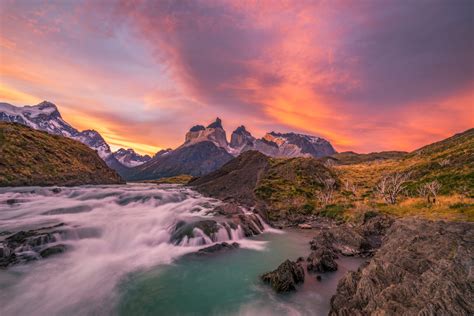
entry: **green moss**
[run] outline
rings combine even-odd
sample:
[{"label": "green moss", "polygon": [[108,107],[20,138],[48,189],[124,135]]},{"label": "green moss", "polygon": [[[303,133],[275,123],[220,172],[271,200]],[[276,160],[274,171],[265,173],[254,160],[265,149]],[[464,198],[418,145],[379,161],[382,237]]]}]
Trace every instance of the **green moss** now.
[{"label": "green moss", "polygon": [[319,215],[322,216],[334,219],[341,219],[345,216],[344,215],[345,206],[340,204],[329,204],[331,205],[327,205],[324,209],[319,212]]}]

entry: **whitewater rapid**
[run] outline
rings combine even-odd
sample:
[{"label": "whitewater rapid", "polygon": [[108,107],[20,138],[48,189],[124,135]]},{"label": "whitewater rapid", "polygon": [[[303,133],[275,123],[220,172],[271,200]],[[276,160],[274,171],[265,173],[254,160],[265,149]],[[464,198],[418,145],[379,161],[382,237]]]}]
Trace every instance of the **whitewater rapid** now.
[{"label": "whitewater rapid", "polygon": [[67,245],[67,252],[49,258],[10,267],[6,270],[0,270],[0,315],[64,315],[109,314],[116,303],[118,285],[132,272],[143,270],[162,264],[169,264],[179,257],[213,243],[228,240],[239,240],[240,246],[259,250],[265,248],[265,242],[245,240],[240,226],[228,233],[221,228],[215,236],[200,236],[198,231],[194,230],[195,240],[184,240],[178,244],[170,242],[171,230],[178,221],[213,218],[212,210],[222,203],[217,200],[204,197],[190,189],[176,186],[163,187],[136,184],[123,186],[88,186],[56,189],[32,187],[9,189],[0,189],[0,232],[16,232],[64,223],[61,233],[55,235],[55,242]]}]

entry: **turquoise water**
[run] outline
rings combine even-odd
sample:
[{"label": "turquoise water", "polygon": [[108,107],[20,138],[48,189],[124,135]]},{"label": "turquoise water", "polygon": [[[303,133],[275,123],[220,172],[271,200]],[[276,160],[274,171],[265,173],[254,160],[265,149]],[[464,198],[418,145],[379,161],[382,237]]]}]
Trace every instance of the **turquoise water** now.
[{"label": "turquoise water", "polygon": [[326,315],[329,309],[330,298],[335,292],[338,279],[349,269],[355,270],[360,263],[361,259],[347,258],[339,261],[340,268],[338,272],[325,275],[320,283],[313,275],[307,275],[305,282],[296,293],[286,294],[275,294],[270,287],[262,283],[259,278],[261,274],[275,268],[287,258],[294,260],[300,256],[308,256],[311,232],[288,231],[284,234],[265,233],[252,240],[265,242],[264,250],[238,249],[203,257],[185,256],[173,264],[159,267],[129,276],[121,285],[121,295],[118,311],[119,315]]},{"label": "turquoise water", "polygon": [[[194,253],[205,246],[197,236],[188,246],[170,243],[172,229],[180,220],[191,221],[213,218],[210,214],[221,201],[206,198],[187,188],[135,184],[123,186],[91,186],[63,188],[55,192],[48,188],[0,188],[0,232],[14,232],[64,223],[60,232],[55,233],[56,242],[66,245],[68,250],[63,254],[25,264],[16,265],[0,271],[0,315],[253,315],[326,315],[329,309],[330,298],[335,292],[338,280],[348,268],[356,269],[361,260],[340,259],[339,271],[325,275],[322,282],[316,281],[315,276],[308,276],[296,293],[281,295],[275,294],[270,287],[260,282],[260,275],[274,269],[286,259],[294,260],[309,253],[308,243],[314,231],[278,231],[266,228],[264,233],[254,238],[243,239],[237,228],[232,236],[220,236],[219,242],[229,237],[240,244],[240,248],[198,258]],[[0,243],[4,237],[8,234],[0,234]]]}]

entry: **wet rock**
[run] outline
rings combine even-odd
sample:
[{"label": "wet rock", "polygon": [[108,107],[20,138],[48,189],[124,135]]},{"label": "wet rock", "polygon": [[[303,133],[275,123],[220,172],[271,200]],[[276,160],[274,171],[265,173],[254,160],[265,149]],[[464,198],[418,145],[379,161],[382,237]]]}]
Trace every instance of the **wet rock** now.
[{"label": "wet rock", "polygon": [[347,224],[343,224],[322,229],[317,232],[310,244],[313,251],[319,248],[329,248],[342,255],[347,256],[360,256],[364,257],[371,256],[377,248],[381,246],[383,236],[393,223],[394,219],[390,217],[371,212],[369,217],[364,215],[362,222],[355,226]]},{"label": "wet rock", "polygon": [[58,244],[47,248],[40,251],[40,255],[42,258],[46,258],[50,256],[58,254],[63,253],[66,251],[66,246],[62,244]]},{"label": "wet rock", "polygon": [[200,220],[202,221],[190,222],[190,223],[183,221],[179,221],[175,226],[174,230],[171,235],[170,241],[178,245],[185,237],[190,238],[196,237],[194,235],[194,231],[196,228],[199,229],[206,235],[210,238],[214,234],[220,229],[216,221],[212,220]]},{"label": "wet rock", "polygon": [[263,226],[255,215],[240,214],[236,219],[238,223],[242,228],[246,237],[249,237],[260,234],[263,230]]},{"label": "wet rock", "polygon": [[299,223],[298,228],[303,229],[312,229],[312,226],[310,224],[304,223],[306,224],[300,224]]},{"label": "wet rock", "polygon": [[330,248],[319,248],[311,253],[307,260],[307,270],[310,272],[321,272],[319,273],[336,271],[339,268],[335,260],[339,257],[336,255],[335,251]]},{"label": "wet rock", "polygon": [[243,213],[242,212],[242,210],[240,206],[236,204],[232,203],[226,203],[216,207],[214,210],[217,214],[226,216],[230,216]]},{"label": "wet rock", "polygon": [[223,251],[231,250],[239,248],[239,244],[236,242],[231,243],[223,242],[221,243],[215,244],[211,246],[201,249],[197,252],[197,255],[202,255],[211,254]]},{"label": "wet rock", "polygon": [[264,282],[269,283],[276,292],[287,292],[296,290],[296,284],[304,282],[304,270],[301,264],[287,260],[275,270],[267,273],[261,276],[261,278]]},{"label": "wet rock", "polygon": [[7,205],[12,205],[20,203],[20,200],[16,199],[7,199],[6,202]]},{"label": "wet rock", "polygon": [[52,254],[52,252],[58,251],[59,247],[48,247],[48,244],[56,241],[55,234],[63,232],[59,228],[65,224],[61,223],[56,225],[27,231],[20,231],[5,238],[0,244],[0,268],[5,268],[14,264],[25,263],[33,260],[37,260],[43,257],[40,253],[50,248],[54,248],[45,252],[46,255]]},{"label": "wet rock", "polygon": [[332,297],[330,315],[470,315],[474,309],[474,292],[472,274],[472,258],[474,258],[474,223],[454,223],[436,222],[408,219],[395,222],[387,231],[381,247],[370,261],[355,272],[350,272],[339,282],[336,295]]},{"label": "wet rock", "polygon": [[59,188],[53,188],[51,191],[56,194],[60,193],[62,190]]}]

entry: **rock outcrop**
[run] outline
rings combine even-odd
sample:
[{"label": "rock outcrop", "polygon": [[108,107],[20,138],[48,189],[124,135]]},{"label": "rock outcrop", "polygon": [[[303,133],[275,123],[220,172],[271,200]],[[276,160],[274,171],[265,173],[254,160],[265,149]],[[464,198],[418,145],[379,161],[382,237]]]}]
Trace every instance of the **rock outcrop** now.
[{"label": "rock outcrop", "polygon": [[185,143],[180,147],[192,145],[204,141],[209,141],[213,143],[218,147],[226,149],[228,148],[228,144],[225,131],[222,126],[222,122],[220,118],[216,118],[216,120],[205,128],[201,125],[197,125],[191,128],[185,137]]},{"label": "rock outcrop", "polygon": [[254,151],[250,151],[242,154],[238,157],[230,161],[217,171],[193,180],[188,183],[203,194],[227,201],[235,201],[241,204],[249,206],[255,205],[255,197],[254,190],[257,185],[258,181],[262,174],[269,167],[269,158],[259,152]]},{"label": "rock outcrop", "polygon": [[470,315],[474,310],[473,260],[474,256],[474,223],[435,222],[407,219],[398,221],[387,230],[381,247],[369,263],[359,268],[357,272],[350,272],[339,282],[336,295],[332,298],[330,315]]},{"label": "rock outcrop", "polygon": [[225,242],[221,242],[223,243],[218,243],[211,246],[200,249],[195,255],[201,256],[204,255],[208,255],[222,252],[239,248],[240,245],[236,242],[229,243]]},{"label": "rock outcrop", "polygon": [[66,251],[66,246],[62,244],[59,244],[56,236],[62,234],[63,223],[52,226],[26,231],[20,231],[16,233],[4,232],[0,234],[6,236],[0,243],[0,268],[6,268],[10,266],[52,256]]},{"label": "rock outcrop", "polygon": [[279,293],[283,292],[287,292],[296,290],[296,285],[304,282],[305,275],[303,267],[300,263],[289,261],[291,260],[286,260],[275,270],[271,272],[266,273],[260,277],[264,282],[269,283],[275,291]]}]

